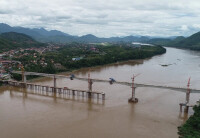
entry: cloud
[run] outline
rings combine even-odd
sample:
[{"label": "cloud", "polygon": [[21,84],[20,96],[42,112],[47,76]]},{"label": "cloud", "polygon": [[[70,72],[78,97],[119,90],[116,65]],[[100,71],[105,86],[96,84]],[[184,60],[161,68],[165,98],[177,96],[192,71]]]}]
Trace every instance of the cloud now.
[{"label": "cloud", "polygon": [[186,25],[182,25],[181,28],[181,30],[186,31],[188,30],[188,26]]},{"label": "cloud", "polygon": [[21,26],[34,28],[35,27],[43,27],[50,30],[57,29],[73,35],[78,35],[93,34],[102,37],[133,35],[144,35],[159,36],[190,35],[200,30],[199,24],[200,20],[200,5],[199,0],[192,0],[188,1],[184,0],[145,0],[74,0],[25,0],[0,0],[0,22],[6,23],[15,26]]}]

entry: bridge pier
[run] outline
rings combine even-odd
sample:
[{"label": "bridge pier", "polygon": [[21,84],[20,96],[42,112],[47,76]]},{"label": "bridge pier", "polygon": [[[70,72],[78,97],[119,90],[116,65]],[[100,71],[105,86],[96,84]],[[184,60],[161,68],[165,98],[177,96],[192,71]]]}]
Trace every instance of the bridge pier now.
[{"label": "bridge pier", "polygon": [[27,78],[25,74],[24,74],[23,78],[23,82],[26,83],[27,82]]},{"label": "bridge pier", "polygon": [[90,77],[90,72],[89,70],[88,77],[88,93],[87,91],[88,98],[92,98],[92,92],[91,94],[92,89],[92,85],[93,83]]},{"label": "bridge pier", "polygon": [[135,91],[136,87],[132,87],[132,97],[128,99],[128,102],[135,103],[139,102],[138,101],[138,98],[135,98]]},{"label": "bridge pier", "polygon": [[103,93],[102,96],[102,100],[105,100],[105,93]]},{"label": "bridge pier", "polygon": [[22,74],[22,82],[24,83],[23,86],[24,88],[28,87],[26,86],[27,80],[27,78],[25,73],[23,69]]},{"label": "bridge pier", "polygon": [[191,105],[187,103],[182,103],[178,104],[180,105],[180,112],[182,112],[182,107],[185,107],[184,110],[185,113],[188,113],[190,107],[194,107],[194,105]]},{"label": "bridge pier", "polygon": [[92,98],[92,96],[91,92],[86,93],[88,94],[88,98]]},{"label": "bridge pier", "polygon": [[46,86],[46,92],[50,91],[49,90],[48,91],[49,87],[50,86]]},{"label": "bridge pier", "polygon": [[[86,97],[94,98],[98,99],[96,100],[102,99],[104,105],[105,97],[105,93],[101,92],[92,91],[84,90],[68,89],[67,87],[61,88],[57,88],[55,89],[54,87],[39,85],[37,84],[27,83],[27,87],[25,88],[33,90],[33,93],[31,92],[33,94],[45,95],[44,94],[49,96],[49,93],[46,92],[52,92],[51,96],[55,96],[54,97],[58,96],[57,93],[61,94],[59,96],[63,98],[65,98],[65,94],[72,95],[72,98],[75,99],[75,96],[79,96],[80,98],[80,96],[85,97],[86,94]],[[11,81],[7,81],[8,85],[10,85],[18,87],[23,87],[24,82]],[[99,96],[100,94],[101,96],[101,97]],[[56,90],[55,92],[53,91]]]},{"label": "bridge pier", "polygon": [[53,78],[54,82],[54,90],[53,90],[56,94],[56,78],[54,74],[54,80]]},{"label": "bridge pier", "polygon": [[60,94],[62,93],[62,88],[58,88],[59,95]]},{"label": "bridge pier", "polygon": [[179,104],[180,106],[180,112],[182,112],[182,106],[185,106],[184,111],[186,113],[188,113],[189,109],[189,107],[193,107],[195,105],[191,105],[189,104],[190,96],[190,91],[191,93],[190,88],[190,78],[189,78],[187,86],[187,90],[186,95],[185,103],[181,103]]},{"label": "bridge pier", "polygon": [[135,96],[135,91],[136,87],[134,85],[134,80],[136,76],[133,75],[132,82],[132,88],[131,86],[132,90],[132,96],[129,100],[128,98],[128,102],[135,103],[139,102],[138,101],[137,97],[136,99]]}]

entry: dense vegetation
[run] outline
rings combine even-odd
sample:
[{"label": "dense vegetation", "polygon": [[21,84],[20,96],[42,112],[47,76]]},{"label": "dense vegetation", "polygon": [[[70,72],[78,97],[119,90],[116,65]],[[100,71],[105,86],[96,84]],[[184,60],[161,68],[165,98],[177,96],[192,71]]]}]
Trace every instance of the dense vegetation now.
[{"label": "dense vegetation", "polygon": [[[90,67],[94,66],[107,64],[116,62],[121,61],[136,59],[142,59],[154,56],[155,55],[161,54],[166,52],[166,50],[162,47],[158,46],[152,47],[148,46],[144,46],[137,48],[136,48],[132,46],[127,46],[127,44],[114,44],[109,46],[95,45],[84,44],[76,43],[72,43],[60,48],[56,51],[50,52],[40,55],[40,54],[33,51],[34,54],[37,58],[34,57],[33,54],[29,54],[29,55],[14,59],[14,60],[18,60],[21,61],[24,66],[26,71],[39,72],[51,73],[55,73],[63,71],[70,71],[74,69],[78,69],[84,67]],[[56,67],[55,64],[60,64],[61,67],[59,68]],[[79,58],[79,59],[75,61],[71,59],[74,58]],[[45,65],[43,64],[45,61]]]},{"label": "dense vegetation", "polygon": [[[58,62],[65,66],[65,67],[70,69],[72,68],[89,67],[99,65],[107,64],[116,62],[121,61],[129,60],[134,59],[141,59],[153,56],[153,55],[160,54],[165,52],[165,50],[160,47],[150,47],[134,48],[130,47],[113,45],[114,46],[104,46],[96,47],[99,49],[100,53],[98,53],[90,51],[82,52],[75,48],[68,48],[70,47],[60,49],[59,54],[54,58],[56,62]],[[72,56],[76,56],[78,55],[82,55],[84,58],[78,61],[74,62],[71,61],[71,59],[69,59]],[[62,60],[62,57],[64,57],[64,59],[68,59],[70,60]],[[48,54],[50,55],[45,55],[48,56],[52,56],[52,54]]]},{"label": "dense vegetation", "polygon": [[184,124],[180,127],[178,127],[179,132],[177,133],[179,134],[181,138],[200,138],[200,105],[199,105],[197,106],[196,106],[192,109],[194,109],[194,115],[193,115],[187,120],[185,124]]},{"label": "dense vegetation", "polygon": [[180,36],[172,40],[173,39],[169,39],[159,38],[149,40],[148,43],[159,45],[172,47],[183,48],[189,49],[192,50],[196,50],[200,51],[200,32],[196,33],[187,38]]},{"label": "dense vegetation", "polygon": [[169,46],[179,47],[186,48],[193,50],[200,50],[200,32],[197,32],[199,33],[193,34],[193,35],[189,37],[176,42],[177,43],[170,44]]},{"label": "dense vegetation", "polygon": [[24,48],[37,47],[46,46],[46,44],[41,43],[37,42],[29,36],[28,36],[24,34],[12,32],[8,32],[10,33],[2,33],[0,36],[0,53],[6,51],[13,50],[11,49]]}]

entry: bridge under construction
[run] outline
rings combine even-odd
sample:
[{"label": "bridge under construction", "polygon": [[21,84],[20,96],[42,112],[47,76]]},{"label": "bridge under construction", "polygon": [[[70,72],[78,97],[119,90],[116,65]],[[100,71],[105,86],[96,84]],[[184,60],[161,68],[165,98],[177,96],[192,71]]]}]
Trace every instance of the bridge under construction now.
[{"label": "bridge under construction", "polygon": [[[11,84],[15,86],[17,84],[23,87],[40,87],[45,90],[48,91],[51,89],[52,92],[63,92],[67,91],[67,90],[72,92],[72,95],[75,95],[75,92],[84,94],[85,92],[87,96],[92,98],[95,94],[99,99],[99,95],[101,95],[101,97],[104,101],[105,97],[105,93],[101,92],[96,92],[92,90],[92,84],[95,82],[103,82],[113,84],[118,84],[122,85],[131,86],[132,90],[132,96],[129,100],[129,102],[134,102],[134,103],[138,102],[138,100],[135,96],[135,89],[139,87],[145,87],[156,88],[165,89],[183,92],[186,93],[186,99],[184,103],[180,103],[180,111],[182,111],[182,106],[185,106],[185,111],[188,112],[189,107],[193,107],[194,105],[189,104],[190,93],[200,93],[200,90],[190,88],[190,79],[188,80],[188,84],[186,88],[182,87],[163,86],[159,85],[143,84],[135,83],[134,80],[136,76],[133,75],[132,80],[132,82],[125,82],[117,81],[111,78],[107,80],[95,79],[94,79],[90,77],[90,73],[88,73],[88,78],[82,78],[71,75],[66,76],[66,75],[51,74],[32,72],[18,71],[14,71],[11,73],[20,74],[22,75],[22,82],[20,83],[18,83],[14,81],[6,81],[10,84]],[[56,79],[62,79],[64,78],[65,79],[77,80],[86,81],[88,82],[88,90],[78,90],[66,88],[67,87],[61,88],[57,87]],[[43,86],[39,85],[37,86],[34,84],[27,83],[27,76],[40,76],[53,78],[53,87],[47,86]]]}]

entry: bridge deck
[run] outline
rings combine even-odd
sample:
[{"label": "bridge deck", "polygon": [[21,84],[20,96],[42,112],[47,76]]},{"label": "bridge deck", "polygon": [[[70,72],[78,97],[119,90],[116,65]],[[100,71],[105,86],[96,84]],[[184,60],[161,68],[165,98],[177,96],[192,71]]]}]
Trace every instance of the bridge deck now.
[{"label": "bridge deck", "polygon": [[[155,88],[166,89],[178,91],[185,92],[187,92],[187,88],[178,87],[166,86],[153,85],[149,84],[141,84],[135,83],[135,85],[134,83],[135,87],[148,87]],[[42,73],[30,72],[26,72],[23,74],[27,75],[33,75],[40,76],[56,78],[68,78],[69,80],[70,76],[63,75],[51,74]],[[129,82],[125,82],[115,81],[117,82],[113,82],[117,84],[130,86],[133,84]],[[94,82],[104,82],[109,83],[109,80],[92,79],[91,79]],[[192,89],[190,89],[191,93],[200,93],[200,90],[194,89],[190,88]],[[74,79],[85,81],[88,81],[88,78],[84,78],[76,77]],[[13,73],[20,74],[22,74],[22,72],[20,71],[13,71]]]}]

